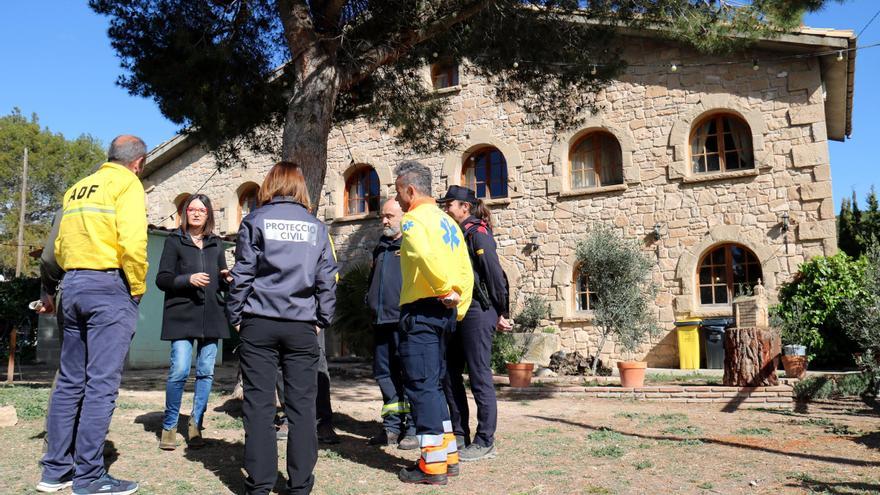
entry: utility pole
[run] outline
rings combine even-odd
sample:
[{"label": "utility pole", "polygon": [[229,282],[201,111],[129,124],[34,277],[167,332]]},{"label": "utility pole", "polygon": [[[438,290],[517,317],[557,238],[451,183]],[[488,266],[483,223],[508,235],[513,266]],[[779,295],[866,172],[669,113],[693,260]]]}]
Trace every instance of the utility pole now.
[{"label": "utility pole", "polygon": [[24,149],[22,184],[21,189],[21,196],[20,213],[18,231],[17,256],[15,276],[17,279],[20,275],[22,270],[23,257],[25,217],[26,199],[27,184],[28,166],[28,148]]}]

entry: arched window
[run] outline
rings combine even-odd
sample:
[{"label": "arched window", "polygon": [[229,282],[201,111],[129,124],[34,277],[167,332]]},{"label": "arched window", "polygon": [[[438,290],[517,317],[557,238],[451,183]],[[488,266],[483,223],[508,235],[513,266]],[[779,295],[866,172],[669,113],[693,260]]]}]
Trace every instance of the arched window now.
[{"label": "arched window", "polygon": [[254,183],[248,183],[241,187],[238,196],[239,197],[238,222],[239,222],[254,210],[257,208],[257,200],[260,188]]},{"label": "arched window", "polygon": [[179,227],[182,221],[183,209],[184,205],[191,195],[190,193],[181,193],[175,198],[173,202],[176,208],[176,212],[174,218],[176,227]]},{"label": "arched window", "polygon": [[455,86],[459,85],[459,73],[458,64],[453,61],[442,61],[431,65],[431,77],[433,88],[436,90]]},{"label": "arched window", "polygon": [[507,165],[505,157],[496,147],[484,147],[470,154],[465,160],[462,167],[461,184],[475,191],[477,197],[486,199],[508,197],[508,180]]},{"label": "arched window", "polygon": [[622,151],[619,142],[612,134],[602,131],[596,131],[587,134],[578,140],[572,148],[570,154],[570,171],[571,189],[598,187],[623,183]]},{"label": "arched window", "polygon": [[694,174],[730,171],[754,168],[754,161],[751,134],[748,124],[739,117],[729,114],[715,114],[702,119],[693,129],[690,139],[691,159]]},{"label": "arched window", "polygon": [[575,270],[573,284],[574,291],[575,311],[580,312],[585,312],[592,311],[597,301],[597,295],[589,289],[587,273],[583,272],[580,265]]},{"label": "arched window", "polygon": [[346,181],[344,195],[345,215],[353,215],[374,212],[378,212],[380,199],[380,185],[377,173],[372,167],[366,165],[358,168],[351,172]]},{"label": "arched window", "polygon": [[701,305],[730,305],[736,294],[743,293],[755,286],[762,275],[761,265],[754,253],[741,245],[733,244],[726,244],[714,248],[704,255],[699,265],[698,272],[698,282]]}]

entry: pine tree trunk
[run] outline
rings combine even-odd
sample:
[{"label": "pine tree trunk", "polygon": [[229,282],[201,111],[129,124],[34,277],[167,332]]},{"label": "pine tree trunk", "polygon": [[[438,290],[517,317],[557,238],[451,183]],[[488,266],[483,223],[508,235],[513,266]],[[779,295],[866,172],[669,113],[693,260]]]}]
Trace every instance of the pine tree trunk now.
[{"label": "pine tree trunk", "polygon": [[726,331],[724,344],[725,350],[724,373],[723,382],[724,386],[736,386],[740,387],[753,386],[774,386],[779,384],[775,371],[778,365],[778,359],[781,349],[781,342],[778,333],[769,328],[751,328],[731,328]]},{"label": "pine tree trunk", "polygon": [[[327,167],[327,141],[333,122],[332,118],[338,92],[338,71],[332,62],[315,50],[310,50],[310,53],[303,55],[303,70],[298,77],[298,81],[288,105],[282,137],[282,159],[299,164],[302,168],[308,189],[313,211],[317,216]],[[312,54],[316,58],[308,58]]]}]

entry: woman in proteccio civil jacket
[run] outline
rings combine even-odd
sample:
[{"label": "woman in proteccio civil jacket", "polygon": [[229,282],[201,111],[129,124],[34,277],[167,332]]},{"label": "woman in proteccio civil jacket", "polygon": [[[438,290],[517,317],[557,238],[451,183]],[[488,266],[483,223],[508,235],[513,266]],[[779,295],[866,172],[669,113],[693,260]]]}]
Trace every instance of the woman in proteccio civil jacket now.
[{"label": "woman in proteccio civil jacket", "polygon": [[157,287],[165,293],[161,340],[171,341],[170,368],[166,385],[166,404],[159,447],[164,450],[174,450],[176,446],[176,432],[184,386],[189,375],[194,345],[198,348],[195,370],[195,388],[192,411],[189,422],[187,439],[190,447],[198,448],[204,444],[201,434],[202,423],[213,381],[213,372],[219,339],[229,338],[229,327],[224,310],[224,298],[220,293],[228,290],[228,272],[222,241],[214,233],[214,215],[210,200],[206,195],[198,194],[189,197],[182,206],[180,227],[166,238],[156,280]]},{"label": "woman in proteccio civil jacket", "polygon": [[287,448],[288,494],[310,493],[314,481],[313,470],[317,458],[316,408],[319,350],[318,333],[329,326],[334,311],[337,267],[326,226],[309,212],[309,197],[302,171],[296,164],[281,161],[270,170],[261,187],[258,200],[260,206],[243,220],[238,233],[234,266],[231,272],[233,280],[227,303],[228,320],[240,330],[240,360],[244,391],[243,416],[245,428],[245,448],[244,465],[248,475],[244,483],[248,494],[269,494],[275,485],[277,476],[277,447],[274,420],[277,369],[281,366],[284,383],[284,405],[289,429]]}]

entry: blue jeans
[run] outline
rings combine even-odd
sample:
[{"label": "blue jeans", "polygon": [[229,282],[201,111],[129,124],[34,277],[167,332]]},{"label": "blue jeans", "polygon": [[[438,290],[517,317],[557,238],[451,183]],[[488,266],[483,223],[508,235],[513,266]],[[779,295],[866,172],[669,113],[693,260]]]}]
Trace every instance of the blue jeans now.
[{"label": "blue jeans", "polygon": [[193,405],[191,420],[201,427],[204,413],[206,409],[213,381],[213,373],[217,350],[217,339],[182,339],[171,341],[170,367],[166,387],[166,403],[162,428],[169,431],[176,427],[179,416],[179,412],[185,385],[190,371],[194,343],[198,341],[198,351],[195,375],[195,385]]},{"label": "blue jeans", "polygon": [[109,428],[121,380],[124,361],[134,334],[138,315],[138,308],[120,271],[71,270],[66,273],[63,280],[64,300],[62,308],[64,320],[64,335],[59,372],[47,415],[47,451],[42,460],[43,480],[58,480],[73,472],[74,488],[82,488],[105,474],[103,451],[104,441]]},{"label": "blue jeans", "polygon": [[397,434],[415,435],[415,426],[409,412],[410,408],[403,387],[403,375],[398,350],[400,338],[398,331],[399,324],[375,325],[374,332],[375,343],[374,350],[373,375],[379,386],[383,399],[383,407],[381,413],[384,429]]}]

